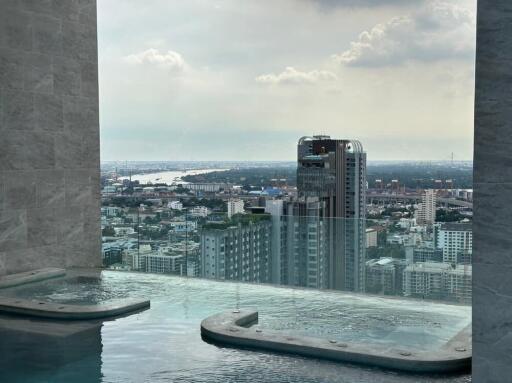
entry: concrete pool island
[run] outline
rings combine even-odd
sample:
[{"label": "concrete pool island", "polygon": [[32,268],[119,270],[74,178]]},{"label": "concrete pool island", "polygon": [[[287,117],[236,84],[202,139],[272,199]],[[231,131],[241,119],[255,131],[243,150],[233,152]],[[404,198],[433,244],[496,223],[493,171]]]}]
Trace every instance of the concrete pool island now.
[{"label": "concrete pool island", "polygon": [[[4,297],[0,297],[0,313],[17,314],[32,317],[36,317],[67,320],[83,320],[107,318],[124,315],[146,309],[150,307],[150,300],[128,299],[118,300],[100,304],[84,305],[57,303],[18,298]],[[66,270],[55,268],[46,268],[27,272],[0,277],[0,289],[20,286],[66,276]]]},{"label": "concrete pool island", "polygon": [[360,344],[303,336],[290,336],[277,331],[265,330],[249,327],[258,322],[258,311],[242,310],[237,309],[211,316],[201,322],[201,333],[206,338],[222,344],[243,347],[295,354],[323,359],[369,365],[412,372],[429,373],[451,372],[470,368],[472,355],[471,344],[471,326],[467,326],[440,349],[432,351],[413,351],[406,349],[399,349],[395,346],[387,347],[365,344]]}]

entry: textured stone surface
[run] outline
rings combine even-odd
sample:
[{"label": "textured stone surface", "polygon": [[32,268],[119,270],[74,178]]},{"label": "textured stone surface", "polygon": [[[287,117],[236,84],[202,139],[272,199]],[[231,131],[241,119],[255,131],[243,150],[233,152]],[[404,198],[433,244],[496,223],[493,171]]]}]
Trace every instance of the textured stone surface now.
[{"label": "textured stone surface", "polygon": [[512,193],[512,29],[512,2],[505,0],[478,0],[475,114],[474,180],[473,297],[473,382],[501,382],[508,381],[512,375],[512,288],[510,283],[512,272],[512,238],[511,211],[509,204]]},{"label": "textured stone surface", "polygon": [[0,161],[0,275],[51,266],[77,266],[96,267],[101,265],[99,215],[99,140],[98,87],[96,20],[96,0],[10,0],[0,2]]}]

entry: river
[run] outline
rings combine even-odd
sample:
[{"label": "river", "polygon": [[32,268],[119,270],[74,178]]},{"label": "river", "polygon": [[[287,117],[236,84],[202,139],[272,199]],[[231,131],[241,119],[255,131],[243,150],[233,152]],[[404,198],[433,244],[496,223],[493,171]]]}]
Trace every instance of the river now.
[{"label": "river", "polygon": [[[140,184],[147,184],[164,183],[170,185],[173,183],[187,183],[180,178],[187,175],[192,175],[205,174],[218,171],[225,171],[230,169],[195,169],[184,171],[180,170],[172,171],[166,171],[154,173],[142,174],[135,174],[131,176],[132,181],[139,181]],[[129,177],[120,177],[120,179],[129,179]]]}]

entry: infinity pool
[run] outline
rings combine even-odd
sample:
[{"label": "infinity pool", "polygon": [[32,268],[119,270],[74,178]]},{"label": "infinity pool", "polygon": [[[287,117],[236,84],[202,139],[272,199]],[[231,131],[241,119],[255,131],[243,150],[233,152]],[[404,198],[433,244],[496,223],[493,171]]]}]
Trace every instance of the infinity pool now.
[{"label": "infinity pool", "polygon": [[435,349],[445,343],[470,322],[471,310],[468,306],[449,305],[413,300],[383,298],[353,294],[213,281],[147,274],[105,271],[95,274],[71,276],[18,287],[0,290],[0,295],[63,303],[88,304],[131,297],[151,299],[151,310],[111,321],[69,323],[29,320],[18,317],[0,316],[0,381],[17,382],[264,382],[465,382],[470,378],[464,375],[441,377],[415,376],[375,369],[278,354],[218,347],[202,341],[199,330],[201,320],[220,311],[235,308],[254,308],[260,312],[259,327],[281,330],[285,332],[348,341],[391,344],[404,349]]}]

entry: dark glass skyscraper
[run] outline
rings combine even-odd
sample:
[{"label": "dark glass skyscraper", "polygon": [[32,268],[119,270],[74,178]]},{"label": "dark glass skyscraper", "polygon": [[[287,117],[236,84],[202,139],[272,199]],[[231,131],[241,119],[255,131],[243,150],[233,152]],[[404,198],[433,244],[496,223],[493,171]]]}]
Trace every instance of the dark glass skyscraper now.
[{"label": "dark glass skyscraper", "polygon": [[360,142],[354,140],[332,139],[328,136],[301,137],[298,143],[298,157],[297,186],[299,198],[309,198],[316,197],[325,204],[325,223],[327,246],[326,259],[329,288],[356,291],[364,291],[365,275],[365,228],[366,206],[366,155]]}]

